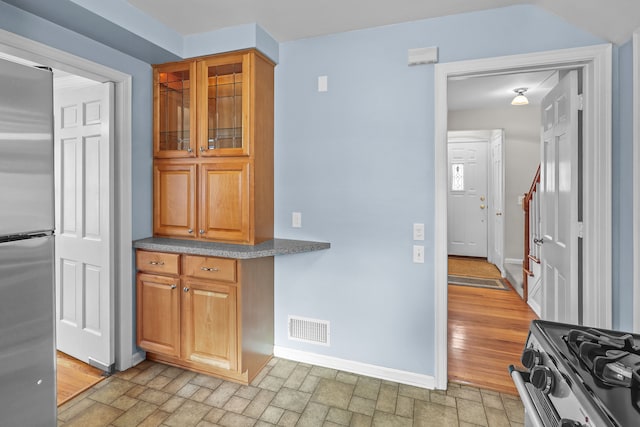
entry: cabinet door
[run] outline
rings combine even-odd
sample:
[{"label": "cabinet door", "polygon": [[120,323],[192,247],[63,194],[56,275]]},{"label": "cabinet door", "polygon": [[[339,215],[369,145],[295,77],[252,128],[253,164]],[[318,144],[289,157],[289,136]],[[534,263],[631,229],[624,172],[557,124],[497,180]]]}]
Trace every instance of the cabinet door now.
[{"label": "cabinet door", "polygon": [[250,86],[249,71],[252,53],[225,55],[206,59],[198,62],[198,87],[199,95],[198,99],[199,135],[199,156],[240,156],[249,154],[249,118]]},{"label": "cabinet door", "polygon": [[249,243],[250,229],[250,159],[218,159],[217,160],[205,163],[200,166],[200,207],[199,232],[202,237],[209,239],[231,241],[239,243]]},{"label": "cabinet door", "polygon": [[166,276],[151,275],[138,273],[137,278],[137,345],[145,350],[171,356],[179,356],[180,330],[180,319],[179,315],[180,303],[179,279]]},{"label": "cabinet door", "polygon": [[196,157],[196,96],[197,92],[194,87],[196,79],[196,65],[194,61],[160,65],[154,67],[154,156],[162,158],[172,157]]},{"label": "cabinet door", "polygon": [[154,165],[154,234],[179,237],[195,237],[194,231],[196,223],[196,165],[192,163],[165,161],[156,161]]},{"label": "cabinet door", "polygon": [[238,365],[237,356],[237,343],[236,290],[235,286],[203,281],[185,280],[182,295],[182,358],[186,360],[220,368],[232,370],[237,370]]}]

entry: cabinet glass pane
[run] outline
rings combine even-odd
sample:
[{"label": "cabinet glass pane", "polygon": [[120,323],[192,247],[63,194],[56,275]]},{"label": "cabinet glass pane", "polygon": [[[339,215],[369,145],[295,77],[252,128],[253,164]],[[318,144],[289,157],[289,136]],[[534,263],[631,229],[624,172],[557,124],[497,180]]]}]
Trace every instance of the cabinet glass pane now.
[{"label": "cabinet glass pane", "polygon": [[189,70],[180,70],[182,71],[164,72],[159,72],[159,147],[161,151],[168,150],[188,150],[190,146],[190,79]]},{"label": "cabinet glass pane", "polygon": [[208,149],[233,148],[242,148],[242,63],[208,67]]}]

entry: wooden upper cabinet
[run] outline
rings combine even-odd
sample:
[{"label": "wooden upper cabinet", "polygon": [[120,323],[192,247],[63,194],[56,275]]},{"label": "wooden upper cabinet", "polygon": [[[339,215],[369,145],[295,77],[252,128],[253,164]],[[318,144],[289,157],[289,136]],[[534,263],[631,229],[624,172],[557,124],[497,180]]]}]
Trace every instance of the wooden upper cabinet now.
[{"label": "wooden upper cabinet", "polygon": [[232,241],[242,243],[250,243],[250,202],[249,197],[250,193],[249,170],[250,163],[248,159],[220,159],[202,164],[200,175],[200,199],[202,203],[199,221],[199,232],[201,236],[211,240]]},{"label": "wooden upper cabinet", "polygon": [[225,55],[198,61],[197,68],[198,75],[199,143],[199,154],[204,157],[213,156],[242,156],[249,155],[250,149],[249,120],[251,112],[250,73],[253,53],[245,53],[236,55]]},{"label": "wooden upper cabinet", "polygon": [[154,235],[183,238],[192,238],[253,245],[273,238],[273,205],[274,63],[255,50],[251,49],[154,66]]},{"label": "wooden upper cabinet", "polygon": [[197,130],[196,109],[197,92],[194,90],[196,78],[196,62],[181,62],[155,66],[153,75],[154,79],[154,127],[153,131],[154,147],[154,156],[160,158],[196,157],[196,134]]},{"label": "wooden upper cabinet", "polygon": [[154,194],[153,219],[154,235],[160,235],[175,236],[191,238],[196,236],[196,194],[197,166],[191,162],[178,162],[169,160],[161,161],[157,160],[154,165]]}]

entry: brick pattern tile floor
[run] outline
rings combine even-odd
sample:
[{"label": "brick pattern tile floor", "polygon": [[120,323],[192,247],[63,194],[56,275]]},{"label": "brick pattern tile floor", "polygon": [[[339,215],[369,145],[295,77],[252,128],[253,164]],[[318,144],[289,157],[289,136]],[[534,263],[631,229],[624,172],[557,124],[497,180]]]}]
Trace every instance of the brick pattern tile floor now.
[{"label": "brick pattern tile floor", "polygon": [[133,426],[207,427],[212,426],[238,427],[267,426],[316,426],[327,427],[350,426],[399,427],[406,426],[461,426],[514,427],[523,425],[524,410],[519,397],[452,383],[446,392],[430,390],[362,376],[326,368],[274,358],[249,386],[243,386],[208,376],[153,362],[146,361],[126,371],[117,373],[58,408],[58,426],[70,427]]}]

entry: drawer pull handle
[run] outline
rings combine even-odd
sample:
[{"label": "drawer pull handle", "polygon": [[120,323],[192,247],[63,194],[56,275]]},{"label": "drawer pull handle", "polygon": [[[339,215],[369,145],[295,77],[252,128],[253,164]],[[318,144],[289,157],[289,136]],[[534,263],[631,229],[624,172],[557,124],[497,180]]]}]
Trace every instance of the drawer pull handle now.
[{"label": "drawer pull handle", "polygon": [[212,268],[206,267],[201,267],[201,271],[216,272],[220,270],[216,267],[210,267]]},{"label": "drawer pull handle", "polygon": [[184,287],[183,290],[185,293],[189,292],[189,288],[188,287]]},{"label": "drawer pull handle", "polygon": [[170,288],[171,290],[172,288],[172,290],[177,288],[177,285],[173,284],[172,284]]},{"label": "drawer pull handle", "polygon": [[152,265],[156,266],[157,265],[164,265],[164,262],[162,261],[149,261],[149,264]]}]

